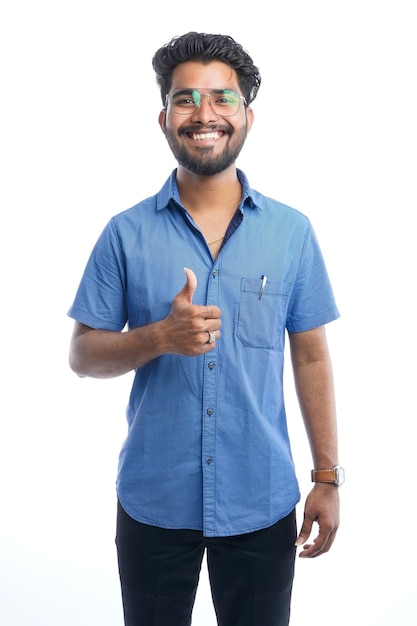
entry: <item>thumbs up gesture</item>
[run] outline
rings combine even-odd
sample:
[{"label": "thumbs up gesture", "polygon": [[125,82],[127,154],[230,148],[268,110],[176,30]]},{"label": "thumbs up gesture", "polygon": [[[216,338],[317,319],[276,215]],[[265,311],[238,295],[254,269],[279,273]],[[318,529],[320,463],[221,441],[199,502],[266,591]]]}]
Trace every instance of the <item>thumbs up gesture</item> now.
[{"label": "thumbs up gesture", "polygon": [[197,277],[191,269],[185,267],[186,282],[182,289],[174,298],[170,312],[164,322],[166,332],[165,336],[167,344],[166,353],[174,353],[186,356],[195,356],[206,353],[215,347],[215,341],[220,338],[221,316],[221,311],[218,307],[210,305],[196,305],[192,302],[197,286]]}]

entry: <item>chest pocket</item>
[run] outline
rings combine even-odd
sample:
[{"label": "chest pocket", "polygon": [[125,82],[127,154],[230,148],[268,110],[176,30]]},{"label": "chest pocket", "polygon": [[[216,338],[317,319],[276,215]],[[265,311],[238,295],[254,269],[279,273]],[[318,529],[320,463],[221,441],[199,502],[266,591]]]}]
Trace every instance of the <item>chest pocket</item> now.
[{"label": "chest pocket", "polygon": [[262,280],[242,278],[241,284],[237,325],[237,336],[244,346],[257,348],[272,349],[276,347],[285,329],[287,302],[291,287],[290,283],[267,280],[260,298]]}]

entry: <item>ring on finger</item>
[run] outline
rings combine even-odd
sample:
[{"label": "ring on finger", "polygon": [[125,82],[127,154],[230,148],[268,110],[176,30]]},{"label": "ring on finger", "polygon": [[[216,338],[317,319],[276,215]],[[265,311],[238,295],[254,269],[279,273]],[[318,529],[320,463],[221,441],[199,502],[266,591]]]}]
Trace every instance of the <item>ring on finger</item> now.
[{"label": "ring on finger", "polygon": [[216,340],[215,331],[207,331],[209,335],[209,338],[207,343],[211,344],[216,342]]}]

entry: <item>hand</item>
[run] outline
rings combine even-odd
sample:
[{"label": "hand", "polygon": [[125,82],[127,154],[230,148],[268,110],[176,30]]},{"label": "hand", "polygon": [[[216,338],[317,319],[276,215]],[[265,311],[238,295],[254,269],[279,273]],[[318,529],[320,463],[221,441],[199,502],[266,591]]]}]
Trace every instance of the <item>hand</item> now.
[{"label": "hand", "polygon": [[[302,558],[313,558],[325,553],[329,550],[334,541],[339,524],[339,488],[333,484],[317,483],[307,497],[305,505],[303,524],[296,542],[297,547],[303,546],[303,550],[298,554]],[[312,543],[306,543],[311,533],[314,521],[318,523],[319,533]]]},{"label": "hand", "polygon": [[215,332],[216,342],[220,337],[221,317],[221,311],[218,307],[209,305],[194,305],[192,301],[197,285],[197,279],[195,274],[191,269],[185,268],[185,273],[187,278],[186,283],[179,293],[174,298],[170,313],[164,321],[166,341],[170,343],[166,351],[187,356],[196,356],[214,349],[216,343],[208,343],[209,336],[208,331]]}]

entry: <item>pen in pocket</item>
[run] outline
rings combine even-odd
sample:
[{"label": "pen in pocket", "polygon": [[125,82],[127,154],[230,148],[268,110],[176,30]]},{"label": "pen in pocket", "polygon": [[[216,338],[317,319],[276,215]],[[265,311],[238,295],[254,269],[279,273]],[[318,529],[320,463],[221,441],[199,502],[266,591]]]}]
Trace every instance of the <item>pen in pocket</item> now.
[{"label": "pen in pocket", "polygon": [[262,275],[262,281],[261,286],[258,297],[259,300],[262,299],[263,295],[267,280],[268,277],[266,275]]}]

